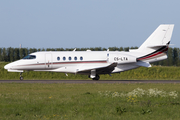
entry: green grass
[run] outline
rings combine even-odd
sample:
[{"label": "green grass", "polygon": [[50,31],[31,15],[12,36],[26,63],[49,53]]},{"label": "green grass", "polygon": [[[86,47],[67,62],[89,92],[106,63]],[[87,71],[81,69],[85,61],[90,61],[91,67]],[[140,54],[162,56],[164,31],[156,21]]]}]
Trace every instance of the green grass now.
[{"label": "green grass", "polygon": [[[154,67],[148,68],[142,67],[135,69],[119,73],[112,74],[112,76],[107,75],[109,74],[104,75],[100,75],[100,80],[180,80],[180,67],[173,67],[153,66]],[[92,80],[86,75],[80,75],[68,74],[68,78],[64,73],[52,72],[36,72],[32,71],[28,72],[22,73],[25,80],[64,80]],[[19,73],[13,72],[6,72],[8,71],[4,69],[4,65],[8,63],[6,62],[0,62],[0,80],[18,80],[19,78]]]},{"label": "green grass", "polygon": [[[168,97],[163,98],[161,97],[150,97],[146,96],[140,97],[130,97],[132,96],[124,97],[113,97],[104,95],[100,95],[99,92],[106,93],[106,91],[125,93],[129,92],[139,87],[145,90],[152,88],[156,88],[167,92],[174,91],[180,92],[179,84],[38,84],[4,83],[0,83],[0,119],[3,120],[46,120],[50,119],[59,120],[59,119],[66,120],[99,120],[120,119],[127,120],[132,119],[136,120],[143,119],[143,120],[154,119],[158,120],[160,119],[167,120],[171,119],[175,120],[180,118],[180,99],[179,97],[175,99]],[[128,100],[131,99],[131,101]]]}]

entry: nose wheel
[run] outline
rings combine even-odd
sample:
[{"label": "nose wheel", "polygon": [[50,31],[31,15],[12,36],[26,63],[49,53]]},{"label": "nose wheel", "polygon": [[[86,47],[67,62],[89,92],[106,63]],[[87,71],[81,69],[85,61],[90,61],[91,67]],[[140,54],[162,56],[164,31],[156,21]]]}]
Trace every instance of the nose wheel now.
[{"label": "nose wheel", "polygon": [[20,76],[20,80],[23,80],[22,73],[21,71]]}]

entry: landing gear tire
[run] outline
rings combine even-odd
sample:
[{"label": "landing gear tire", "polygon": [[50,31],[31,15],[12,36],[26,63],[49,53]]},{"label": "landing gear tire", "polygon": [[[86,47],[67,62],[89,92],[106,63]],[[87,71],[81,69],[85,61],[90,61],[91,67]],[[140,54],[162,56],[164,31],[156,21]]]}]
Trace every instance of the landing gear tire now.
[{"label": "landing gear tire", "polygon": [[92,78],[92,80],[99,80],[100,78],[99,74],[98,76],[97,74],[95,78]]},{"label": "landing gear tire", "polygon": [[20,76],[20,80],[23,80],[22,73],[21,71]]},{"label": "landing gear tire", "polygon": [[20,80],[23,80],[23,77],[20,77]]}]

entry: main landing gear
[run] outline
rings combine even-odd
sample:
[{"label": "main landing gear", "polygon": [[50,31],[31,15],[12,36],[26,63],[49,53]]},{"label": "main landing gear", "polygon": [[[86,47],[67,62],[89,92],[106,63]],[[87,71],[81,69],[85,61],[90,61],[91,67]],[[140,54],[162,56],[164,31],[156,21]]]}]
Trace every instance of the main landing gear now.
[{"label": "main landing gear", "polygon": [[[92,80],[99,80],[100,78],[100,77],[97,73],[96,75],[93,79],[92,77]],[[91,78],[90,74],[88,77]]]},{"label": "main landing gear", "polygon": [[96,74],[95,78],[91,78],[94,80],[99,80],[100,78],[100,76]]},{"label": "main landing gear", "polygon": [[20,80],[23,80],[22,73],[21,71],[20,74]]},{"label": "main landing gear", "polygon": [[92,78],[92,80],[99,80],[100,78],[100,77],[97,73],[96,75],[96,70],[94,69],[92,70],[91,71],[91,72],[89,76],[89,78]]}]

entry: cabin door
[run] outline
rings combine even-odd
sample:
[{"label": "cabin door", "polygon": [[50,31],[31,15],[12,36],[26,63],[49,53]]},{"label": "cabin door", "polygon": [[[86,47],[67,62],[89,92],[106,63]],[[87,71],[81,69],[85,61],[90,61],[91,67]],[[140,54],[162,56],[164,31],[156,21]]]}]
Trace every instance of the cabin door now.
[{"label": "cabin door", "polygon": [[50,54],[45,54],[45,68],[52,68],[52,55]]}]

